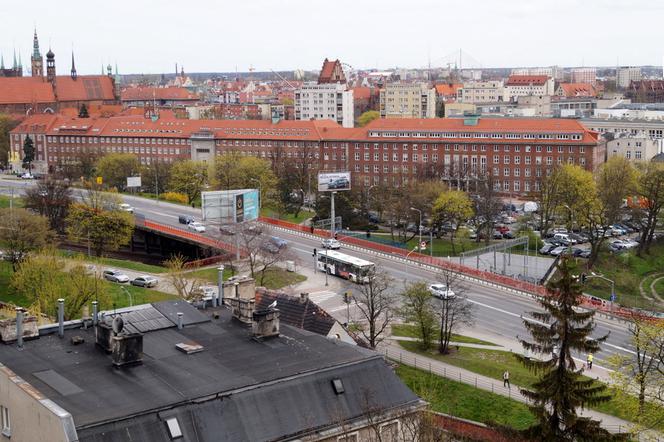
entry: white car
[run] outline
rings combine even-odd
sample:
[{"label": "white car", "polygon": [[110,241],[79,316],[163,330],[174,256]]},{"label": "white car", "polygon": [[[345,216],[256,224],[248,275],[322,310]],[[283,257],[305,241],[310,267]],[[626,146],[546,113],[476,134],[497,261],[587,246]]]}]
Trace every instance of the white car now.
[{"label": "white car", "polygon": [[451,299],[455,297],[455,293],[444,284],[438,283],[432,284],[428,287],[430,293],[434,296],[440,299]]},{"label": "white car", "polygon": [[341,248],[341,244],[339,241],[334,239],[328,238],[329,239],[324,239],[322,242],[322,247],[326,249],[336,250]]},{"label": "white car", "polygon": [[21,179],[34,179],[34,176],[28,172],[25,173],[21,175]]},{"label": "white car", "polygon": [[128,204],[127,203],[123,203],[118,206],[121,211],[124,211],[130,213],[134,213],[134,208]]},{"label": "white car", "polygon": [[201,223],[196,221],[194,221],[187,224],[187,228],[191,230],[193,230],[199,233],[204,233],[206,230],[205,226]]},{"label": "white car", "polygon": [[114,269],[108,269],[103,271],[103,275],[104,279],[113,282],[122,283],[126,283],[130,281],[130,279],[127,275],[122,273],[118,270]]}]

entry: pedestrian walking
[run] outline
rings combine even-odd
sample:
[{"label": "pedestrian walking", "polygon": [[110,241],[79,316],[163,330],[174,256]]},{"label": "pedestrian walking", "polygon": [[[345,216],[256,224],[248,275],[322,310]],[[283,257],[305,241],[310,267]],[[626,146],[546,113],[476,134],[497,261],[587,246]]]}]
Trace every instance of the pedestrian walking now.
[{"label": "pedestrian walking", "polygon": [[590,371],[592,368],[593,360],[593,356],[590,352],[587,357],[587,366]]},{"label": "pedestrian walking", "polygon": [[509,377],[510,377],[509,371],[505,370],[505,371],[503,374],[504,387],[511,388],[510,381]]}]

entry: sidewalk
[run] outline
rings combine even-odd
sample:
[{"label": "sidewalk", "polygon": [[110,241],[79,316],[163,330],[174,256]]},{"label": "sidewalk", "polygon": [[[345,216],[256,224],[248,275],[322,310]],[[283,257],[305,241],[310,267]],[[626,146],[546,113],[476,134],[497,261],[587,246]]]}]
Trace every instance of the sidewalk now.
[{"label": "sidewalk", "polygon": [[[454,366],[408,351],[400,347],[395,343],[390,342],[379,347],[378,351],[387,358],[403,364],[424,370],[442,377],[474,386],[478,388],[528,404],[526,397],[521,394],[518,386],[514,385],[510,388],[503,387],[503,382]],[[601,422],[602,427],[614,433],[628,431],[631,424],[624,420],[592,410],[585,409],[577,411],[580,416],[590,417]]]}]

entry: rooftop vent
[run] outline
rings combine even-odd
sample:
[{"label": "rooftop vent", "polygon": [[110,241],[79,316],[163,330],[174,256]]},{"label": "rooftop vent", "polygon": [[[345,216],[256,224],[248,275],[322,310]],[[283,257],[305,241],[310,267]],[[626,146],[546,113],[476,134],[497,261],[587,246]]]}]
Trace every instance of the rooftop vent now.
[{"label": "rooftop vent", "polygon": [[336,378],[331,381],[333,389],[337,395],[343,394],[345,391],[342,380],[338,378]]},{"label": "rooftop vent", "polygon": [[175,345],[176,349],[186,354],[191,354],[201,352],[205,349],[203,346],[195,342],[189,342],[185,343],[179,343]]},{"label": "rooftop vent", "polygon": [[179,425],[177,418],[173,417],[174,418],[170,418],[165,421],[169,432],[170,438],[173,439],[182,438],[183,434]]}]

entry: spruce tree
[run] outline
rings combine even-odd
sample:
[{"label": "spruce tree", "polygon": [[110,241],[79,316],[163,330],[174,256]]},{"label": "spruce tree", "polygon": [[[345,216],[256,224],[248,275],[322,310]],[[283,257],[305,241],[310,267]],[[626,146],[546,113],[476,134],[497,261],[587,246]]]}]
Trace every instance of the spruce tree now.
[{"label": "spruce tree", "polygon": [[516,355],[521,363],[540,377],[530,390],[522,388],[521,393],[530,400],[530,408],[539,422],[526,430],[525,435],[528,439],[545,441],[610,440],[622,440],[623,435],[613,435],[601,427],[599,422],[577,414],[578,409],[596,405],[610,400],[606,386],[582,375],[584,367],[578,367],[572,355],[575,351],[584,355],[597,352],[608,335],[593,339],[589,338],[595,327],[593,319],[594,311],[581,311],[577,309],[580,305],[582,294],[578,276],[574,276],[575,264],[569,257],[563,257],[557,266],[558,276],[548,286],[549,296],[538,301],[545,311],[529,313],[540,322],[524,321],[524,326],[532,336],[532,340],[520,340],[524,348],[533,354],[540,355],[541,359]]},{"label": "spruce tree", "polygon": [[31,164],[34,159],[35,150],[33,141],[29,135],[27,135],[24,141],[23,150],[24,157],[23,158],[23,163],[28,165],[29,172],[31,172]]},{"label": "spruce tree", "polygon": [[83,103],[80,108],[79,111],[79,118],[89,118],[89,113],[87,107],[85,103]]}]

